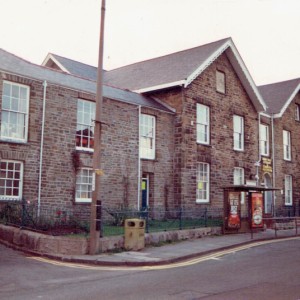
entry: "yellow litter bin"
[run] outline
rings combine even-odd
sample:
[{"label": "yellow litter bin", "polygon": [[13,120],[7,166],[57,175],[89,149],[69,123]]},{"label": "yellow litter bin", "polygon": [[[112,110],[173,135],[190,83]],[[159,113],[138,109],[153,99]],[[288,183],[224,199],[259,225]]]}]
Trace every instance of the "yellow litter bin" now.
[{"label": "yellow litter bin", "polygon": [[145,220],[141,219],[128,219],[126,220],[125,221],[125,225],[124,232],[125,230],[124,248],[127,250],[131,250],[135,251],[143,249],[145,246]]}]

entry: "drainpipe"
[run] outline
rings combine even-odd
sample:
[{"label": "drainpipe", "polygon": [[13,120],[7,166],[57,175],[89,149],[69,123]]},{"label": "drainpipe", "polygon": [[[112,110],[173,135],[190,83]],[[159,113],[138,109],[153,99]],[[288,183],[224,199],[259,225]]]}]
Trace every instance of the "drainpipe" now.
[{"label": "drainpipe", "polygon": [[38,190],[38,209],[37,214],[39,218],[40,215],[41,197],[41,192],[42,176],[42,172],[43,154],[44,136],[44,131],[45,115],[46,97],[47,82],[46,79],[43,83],[43,88],[44,86],[43,93],[43,102],[42,121],[41,139],[40,150],[40,158],[39,171]]},{"label": "drainpipe", "polygon": [[139,105],[138,108],[138,195],[137,202],[138,211],[140,208],[140,196],[141,176],[141,158],[140,141],[140,129],[141,109],[141,105]]},{"label": "drainpipe", "polygon": [[[271,118],[272,136],[272,162],[273,168],[272,172],[273,188],[275,188],[276,184],[275,163],[275,143],[274,126],[274,116],[272,113]],[[273,213],[274,217],[276,216],[275,211],[276,197],[276,193],[277,192],[273,191]]]},{"label": "drainpipe", "polygon": [[259,111],[258,116],[258,142],[259,140],[258,149],[258,154],[259,152],[258,160],[259,161],[255,162],[256,172],[255,178],[256,180],[256,186],[260,185],[259,184],[259,169],[261,161],[260,142],[261,144],[260,137],[260,130],[261,116]]}]

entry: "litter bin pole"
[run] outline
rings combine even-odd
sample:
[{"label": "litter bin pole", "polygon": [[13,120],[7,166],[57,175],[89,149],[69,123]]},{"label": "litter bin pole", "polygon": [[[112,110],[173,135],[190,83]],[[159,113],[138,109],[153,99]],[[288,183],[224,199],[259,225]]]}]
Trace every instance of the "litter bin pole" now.
[{"label": "litter bin pole", "polygon": [[124,240],[124,248],[127,250],[131,250],[135,251],[142,250],[145,246],[145,220],[141,219],[126,219],[125,222],[124,227],[125,225],[124,232],[125,233]]}]

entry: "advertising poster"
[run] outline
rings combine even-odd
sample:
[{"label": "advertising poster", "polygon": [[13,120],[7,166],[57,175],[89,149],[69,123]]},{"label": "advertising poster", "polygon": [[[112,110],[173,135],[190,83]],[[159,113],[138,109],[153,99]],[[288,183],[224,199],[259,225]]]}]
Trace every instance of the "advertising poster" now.
[{"label": "advertising poster", "polygon": [[262,228],[263,226],[263,194],[261,193],[252,193],[251,196],[251,214],[252,218],[251,223],[252,228]]},{"label": "advertising poster", "polygon": [[240,210],[240,193],[238,192],[229,192],[228,195],[228,217],[227,228],[230,229],[238,229],[241,227]]}]

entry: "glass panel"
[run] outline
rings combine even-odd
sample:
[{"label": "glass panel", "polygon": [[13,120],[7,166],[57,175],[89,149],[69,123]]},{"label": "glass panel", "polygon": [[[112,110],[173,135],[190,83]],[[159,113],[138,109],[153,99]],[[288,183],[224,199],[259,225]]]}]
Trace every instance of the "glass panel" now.
[{"label": "glass panel", "polygon": [[7,83],[4,83],[3,86],[3,95],[10,96],[11,96],[11,85]]},{"label": "glass panel", "polygon": [[3,96],[2,101],[2,109],[6,110],[10,110],[11,109],[10,106],[10,98],[6,96]]},{"label": "glass panel", "polygon": [[19,98],[19,86],[15,85],[12,85],[12,97],[17,98]]}]

